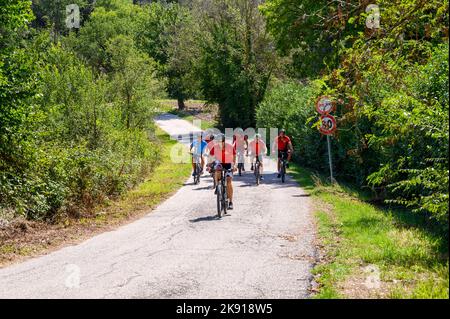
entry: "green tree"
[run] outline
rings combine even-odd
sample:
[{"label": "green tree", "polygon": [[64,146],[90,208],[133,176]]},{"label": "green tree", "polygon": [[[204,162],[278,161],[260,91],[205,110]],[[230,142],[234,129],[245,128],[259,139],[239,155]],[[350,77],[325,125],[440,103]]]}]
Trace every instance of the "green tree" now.
[{"label": "green tree", "polygon": [[34,76],[35,72],[33,64],[33,58],[27,51],[22,41],[25,35],[28,23],[32,21],[33,17],[30,7],[31,1],[15,0],[16,1],[2,0],[0,4],[0,104],[0,168],[2,169],[7,165],[18,165],[22,162],[19,149],[21,144],[28,138],[28,132],[25,128],[26,124],[30,121],[29,115],[33,110],[30,104],[37,93],[35,89],[36,80]]},{"label": "green tree", "polygon": [[204,32],[199,43],[201,50],[199,73],[203,92],[208,101],[219,104],[222,125],[229,127],[241,126],[246,127],[255,126],[255,108],[263,98],[272,74],[277,65],[277,60],[271,45],[271,39],[265,31],[264,20],[257,9],[258,1],[228,0],[215,0],[210,2],[206,10],[200,10]]},{"label": "green tree", "polygon": [[159,76],[167,79],[167,91],[170,96],[177,99],[179,108],[182,109],[185,107],[184,102],[187,98],[198,96],[198,87],[196,78],[193,72],[195,68],[198,51],[194,39],[198,26],[188,9],[174,2],[166,3],[156,2],[142,7],[145,12],[145,18],[141,20],[140,31],[136,36],[136,41],[139,48],[145,52],[158,63],[158,70]]},{"label": "green tree", "polygon": [[101,72],[111,72],[112,68],[109,54],[107,49],[108,43],[111,39],[119,35],[123,35],[133,37],[139,33],[139,22],[142,18],[143,12],[141,7],[134,5],[130,1],[110,0],[105,0],[96,2],[96,7],[89,19],[77,34],[72,33],[64,42],[71,47],[92,66]]},{"label": "green tree", "polygon": [[[368,2],[344,1],[327,3],[319,1],[297,0],[269,0],[261,8],[267,19],[268,28],[277,41],[277,47],[282,54],[294,57],[291,62],[292,75],[302,78],[306,77],[317,78],[321,88],[317,95],[330,95],[337,103],[336,117],[338,124],[338,130],[334,137],[335,156],[334,161],[339,178],[348,180],[362,186],[371,186],[378,196],[390,203],[410,206],[432,216],[445,226],[448,219],[448,190],[447,186],[448,166],[448,130],[443,129],[448,125],[448,90],[442,89],[448,82],[448,55],[443,54],[448,48],[448,1],[424,1],[420,0],[396,1],[377,1],[381,14],[379,28],[366,23],[371,12],[366,12]],[[316,51],[324,48],[326,55]]]},{"label": "green tree", "polygon": [[156,99],[161,96],[162,87],[156,79],[156,70],[154,61],[145,54],[135,48],[133,39],[125,36],[117,36],[109,41],[107,45],[107,51],[111,58],[111,65],[113,72],[111,79],[111,86],[114,96],[114,101],[119,105],[123,123],[126,129],[135,128],[145,129],[151,126],[154,110],[157,106]]},{"label": "green tree", "polygon": [[74,4],[78,5],[80,12],[80,23],[87,19],[94,6],[94,1],[84,0],[33,0],[32,8],[36,18],[33,22],[33,27],[46,28],[50,28],[52,31],[52,35],[55,42],[61,35],[67,35],[70,30],[66,26],[67,13],[65,8],[69,5]]},{"label": "green tree", "polygon": [[364,31],[364,27],[349,23],[349,21],[362,14],[368,5],[366,1],[349,0],[345,1],[305,0],[267,0],[260,8],[266,19],[268,29],[274,37],[278,51],[284,56],[288,56],[292,62],[288,70],[290,75],[298,78],[317,77],[323,69],[335,67],[340,60],[335,48],[348,45],[344,40],[347,35]]}]

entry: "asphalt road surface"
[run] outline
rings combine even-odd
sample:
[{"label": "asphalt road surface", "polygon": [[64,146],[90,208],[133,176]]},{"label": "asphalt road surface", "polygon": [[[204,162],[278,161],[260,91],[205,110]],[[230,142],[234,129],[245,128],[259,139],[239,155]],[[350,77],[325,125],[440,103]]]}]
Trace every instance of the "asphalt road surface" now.
[{"label": "asphalt road surface", "polygon": [[[216,202],[212,189],[212,179],[206,176],[202,178],[200,185],[192,185],[192,178],[173,196],[141,219],[110,232],[103,233],[75,246],[70,246],[41,257],[32,259],[0,270],[0,298],[308,298],[312,277],[310,273],[315,258],[314,239],[315,233],[309,199],[303,190],[289,177],[284,185],[275,176],[275,162],[270,162],[265,169],[264,180],[261,185],[255,186],[254,177],[247,164],[247,171],[242,177],[236,176],[234,180],[235,197],[234,201],[235,209],[221,220],[216,217]],[[191,131],[198,130],[189,123],[166,113],[156,119],[157,124],[168,133],[187,142],[186,138]]]}]

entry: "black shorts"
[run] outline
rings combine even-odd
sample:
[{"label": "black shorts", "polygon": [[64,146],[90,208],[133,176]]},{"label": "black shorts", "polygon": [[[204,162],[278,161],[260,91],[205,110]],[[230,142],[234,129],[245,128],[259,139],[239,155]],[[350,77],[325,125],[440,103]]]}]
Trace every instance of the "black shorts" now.
[{"label": "black shorts", "polygon": [[287,160],[288,156],[288,151],[286,151],[278,150],[278,159],[281,159],[284,155],[284,159],[285,157]]},{"label": "black shorts", "polygon": [[[228,177],[233,178],[232,164],[230,163],[218,163],[215,165],[220,165],[225,173],[225,176]],[[214,170],[216,170],[215,168]]]},{"label": "black shorts", "polygon": [[223,169],[227,170],[231,170],[232,168],[232,164],[230,163],[226,163],[222,164]]}]

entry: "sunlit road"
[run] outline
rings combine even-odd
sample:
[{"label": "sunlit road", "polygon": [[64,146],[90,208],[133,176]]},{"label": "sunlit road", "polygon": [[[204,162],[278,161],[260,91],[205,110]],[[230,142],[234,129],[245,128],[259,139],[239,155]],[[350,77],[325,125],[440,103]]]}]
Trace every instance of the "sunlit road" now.
[{"label": "sunlit road", "polygon": [[[265,179],[260,186],[255,186],[253,174],[247,171],[242,177],[235,176],[235,209],[221,220],[216,217],[216,204],[209,177],[202,178],[200,185],[192,185],[192,179],[174,195],[140,220],[94,237],[78,245],[64,248],[56,252],[15,265],[0,270],[0,298],[307,298],[311,280],[310,271],[314,261],[314,231],[309,198],[301,188],[289,178],[284,185],[275,177],[275,162],[269,162],[266,168]],[[174,136],[182,135],[187,136],[195,128],[191,124],[167,113],[157,118],[156,122],[164,130]]]}]

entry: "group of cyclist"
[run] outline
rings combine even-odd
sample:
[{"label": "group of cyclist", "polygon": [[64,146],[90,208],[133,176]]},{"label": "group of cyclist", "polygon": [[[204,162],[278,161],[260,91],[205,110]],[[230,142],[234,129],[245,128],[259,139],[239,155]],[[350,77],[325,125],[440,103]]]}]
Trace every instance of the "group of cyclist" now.
[{"label": "group of cyclist", "polygon": [[[250,143],[248,136],[244,134],[244,130],[238,129],[233,136],[232,142],[227,142],[224,134],[219,134],[215,136],[211,134],[204,136],[201,131],[190,146],[190,151],[192,155],[193,177],[196,173],[197,159],[200,159],[201,167],[200,175],[202,175],[206,165],[208,172],[212,173],[214,180],[214,190],[222,178],[222,170],[226,171],[224,175],[226,182],[228,201],[228,209],[233,210],[233,188],[232,184],[233,174],[237,169],[237,164],[241,165],[242,170],[245,171],[244,160],[244,156],[250,156],[251,160],[251,170],[253,171],[255,167],[255,161],[259,162],[260,175],[262,180],[263,164],[264,157],[267,153],[267,147],[260,134],[255,134],[254,138]],[[278,154],[278,162],[277,167],[278,173],[277,177],[280,178],[280,167],[281,159],[285,158],[289,164],[293,152],[293,148],[291,140],[286,134],[285,130],[281,129],[273,144],[272,151]],[[207,165],[205,162],[205,156],[207,159]]]}]

